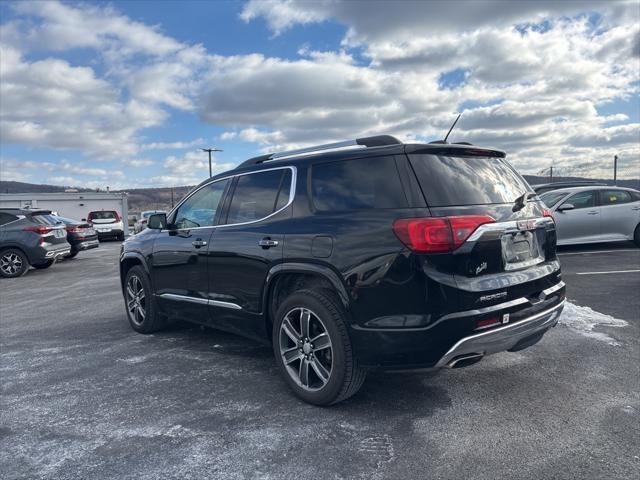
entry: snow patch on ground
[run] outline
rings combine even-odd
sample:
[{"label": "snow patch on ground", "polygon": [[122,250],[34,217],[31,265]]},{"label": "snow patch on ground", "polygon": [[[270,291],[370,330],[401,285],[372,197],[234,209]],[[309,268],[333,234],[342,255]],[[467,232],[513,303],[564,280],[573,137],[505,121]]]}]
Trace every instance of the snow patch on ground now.
[{"label": "snow patch on ground", "polygon": [[625,327],[629,324],[624,320],[615,318],[609,315],[598,312],[586,306],[580,306],[567,302],[560,318],[559,323],[564,325],[581,334],[597,340],[605,342],[613,346],[618,346],[621,344],[605,333],[594,331],[595,327]]}]

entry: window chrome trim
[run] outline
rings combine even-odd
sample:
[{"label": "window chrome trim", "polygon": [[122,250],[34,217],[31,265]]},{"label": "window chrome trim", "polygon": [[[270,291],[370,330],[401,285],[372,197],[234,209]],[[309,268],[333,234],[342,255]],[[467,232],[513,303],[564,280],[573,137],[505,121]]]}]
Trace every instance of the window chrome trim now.
[{"label": "window chrome trim", "polygon": [[[488,223],[480,225],[465,242],[473,242],[479,240],[486,232],[495,232],[501,234],[512,233],[516,233],[520,231],[518,227],[518,220],[513,220],[504,222]],[[538,217],[540,218],[530,219],[534,221],[534,228],[536,228],[549,225],[553,223],[552,219],[548,217]]]},{"label": "window chrome trim", "polygon": [[237,177],[276,170],[290,169],[292,173],[292,176],[288,201],[286,205],[266,216],[262,218],[246,222],[218,225],[214,225],[201,227],[185,228],[173,230],[162,229],[161,232],[178,231],[187,231],[235,226],[251,224],[263,221],[279,213],[287,208],[292,204],[295,197],[297,178],[297,168],[294,166],[280,166],[271,168],[258,170],[230,175],[210,181],[196,189],[183,199],[167,214],[167,218],[174,214],[186,201],[202,189],[214,183],[225,180],[231,180]]},{"label": "window chrome trim", "polygon": [[213,300],[202,298],[181,295],[168,293],[158,294],[158,297],[170,300],[187,302],[200,304],[204,305],[221,307],[226,308],[237,310],[242,310],[241,306],[235,303]]}]

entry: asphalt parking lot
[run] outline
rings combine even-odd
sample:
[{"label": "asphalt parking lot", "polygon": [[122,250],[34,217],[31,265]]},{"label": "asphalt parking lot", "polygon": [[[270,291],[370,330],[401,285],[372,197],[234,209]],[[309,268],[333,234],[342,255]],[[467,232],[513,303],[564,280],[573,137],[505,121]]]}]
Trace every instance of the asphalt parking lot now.
[{"label": "asphalt parking lot", "polygon": [[428,373],[372,374],[356,397],[334,407],[320,408],[304,404],[291,395],[279,376],[270,349],[249,340],[208,329],[183,324],[150,336],[135,334],[127,324],[117,273],[118,242],[111,242],[43,271],[32,271],[22,278],[0,282],[2,417],[0,428],[0,470],[3,478],[88,479],[92,478],[181,479],[287,479],[292,478],[361,479],[638,478],[640,463],[640,272],[625,272],[640,269],[640,250],[630,246],[563,249],[561,256],[570,302],[558,326],[547,334],[541,343],[521,352],[494,355],[469,368]]}]

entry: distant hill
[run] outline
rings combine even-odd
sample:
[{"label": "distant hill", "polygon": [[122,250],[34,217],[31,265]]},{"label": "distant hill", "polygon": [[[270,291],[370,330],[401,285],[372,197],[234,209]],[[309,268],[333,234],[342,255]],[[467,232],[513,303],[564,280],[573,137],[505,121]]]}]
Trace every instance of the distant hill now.
[{"label": "distant hill", "polygon": [[35,184],[13,181],[0,181],[0,193],[62,193],[67,189],[75,188],[80,192],[94,191],[90,189],[65,186],[59,186],[43,184]]},{"label": "distant hill", "polygon": [[[172,189],[168,187],[160,188],[127,189],[129,209],[132,213],[147,210],[169,210],[172,206]],[[11,181],[0,181],[0,193],[49,193],[62,192],[71,187],[48,185],[42,185]],[[193,186],[173,187],[173,204],[177,203]],[[568,181],[591,180],[613,185],[612,179],[589,179],[578,177],[554,177],[554,181]],[[618,186],[633,188],[640,190],[640,179],[632,179],[628,180],[618,180]],[[532,185],[550,182],[549,178],[540,176],[524,175],[525,179]],[[82,193],[95,190],[73,187]]]},{"label": "distant hill", "polygon": [[[609,185],[613,185],[613,179],[598,179],[579,177],[555,177],[554,175],[553,182],[568,181],[582,181],[586,180],[604,183]],[[640,179],[632,179],[620,180],[617,180],[617,186],[636,189],[640,190]],[[526,180],[532,185],[549,183],[549,176],[540,177],[542,176],[523,175]]]}]

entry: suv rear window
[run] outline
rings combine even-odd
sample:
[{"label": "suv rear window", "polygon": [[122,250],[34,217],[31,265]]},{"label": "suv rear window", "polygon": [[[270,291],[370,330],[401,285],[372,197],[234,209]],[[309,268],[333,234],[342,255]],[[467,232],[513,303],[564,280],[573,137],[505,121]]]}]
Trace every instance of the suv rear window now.
[{"label": "suv rear window", "polygon": [[312,168],[312,195],[315,208],[320,211],[338,211],[383,208],[407,208],[408,204],[404,193],[395,161],[392,156],[385,156],[316,164]]},{"label": "suv rear window", "polygon": [[96,211],[88,213],[90,214],[88,218],[95,220],[95,219],[104,220],[113,220],[117,219],[117,213],[114,211]]},{"label": "suv rear window", "polygon": [[54,225],[58,225],[62,223],[62,221],[56,217],[49,214],[36,214],[31,215],[32,220],[37,223],[44,225],[52,226]]},{"label": "suv rear window", "polygon": [[428,204],[431,207],[511,203],[518,197],[530,189],[526,183],[505,160],[499,158],[479,157],[464,157],[442,156],[430,154],[409,154],[410,162],[416,174]]}]

